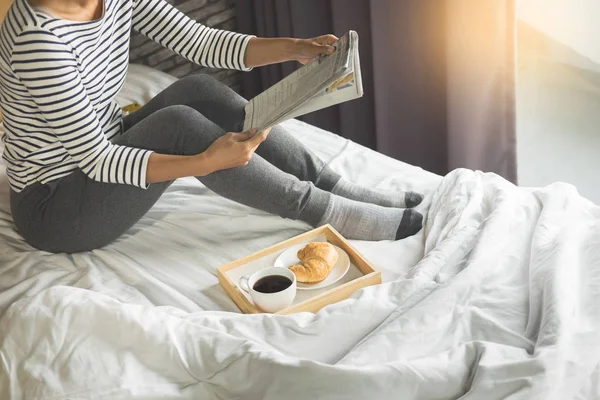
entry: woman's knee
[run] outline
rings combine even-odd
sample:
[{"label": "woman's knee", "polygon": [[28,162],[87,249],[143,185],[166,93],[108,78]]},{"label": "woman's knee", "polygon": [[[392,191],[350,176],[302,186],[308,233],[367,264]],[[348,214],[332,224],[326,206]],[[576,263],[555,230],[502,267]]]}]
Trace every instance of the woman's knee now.
[{"label": "woman's knee", "polygon": [[192,74],[194,75],[189,75],[180,79],[179,82],[188,86],[217,86],[222,85],[222,83],[209,74]]},{"label": "woman's knee", "polygon": [[245,100],[230,88],[220,81],[207,74],[193,74],[180,79],[176,84],[178,86],[178,90],[186,94],[184,97],[188,97],[192,101],[196,99],[202,100],[207,99],[214,101],[220,98],[229,98],[231,101],[231,105],[238,105],[246,102]]},{"label": "woman's knee", "polygon": [[162,121],[166,122],[172,126],[192,125],[199,122],[202,123],[206,118],[197,110],[190,106],[181,104],[182,105],[171,105],[161,109],[151,115],[154,116]]},{"label": "woman's knee", "polygon": [[192,75],[189,75],[180,79],[178,83],[186,89],[198,94],[223,90],[228,90],[229,88],[221,82],[212,76],[207,74],[196,74]]},{"label": "woman's knee", "polygon": [[237,110],[244,107],[248,101],[222,82],[207,74],[197,74],[185,77],[179,80],[181,88],[192,101],[210,101],[220,105],[220,107],[227,107],[232,110]]},{"label": "woman's knee", "polygon": [[216,79],[209,75],[205,74],[189,75],[181,79],[170,88],[170,96],[175,96],[169,101],[173,104],[183,104],[188,105],[199,111],[222,128],[229,131],[236,131],[242,128],[245,112],[245,108],[247,101],[237,93]]}]

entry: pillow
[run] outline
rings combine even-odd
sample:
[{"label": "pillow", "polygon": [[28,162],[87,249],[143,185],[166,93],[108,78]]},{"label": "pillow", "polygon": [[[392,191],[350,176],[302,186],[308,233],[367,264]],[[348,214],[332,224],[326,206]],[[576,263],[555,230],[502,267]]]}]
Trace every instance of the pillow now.
[{"label": "pillow", "polygon": [[122,107],[135,103],[143,105],[163,90],[179,79],[164,72],[146,66],[135,64],[130,64],[125,82],[123,87],[116,98],[117,103]]}]

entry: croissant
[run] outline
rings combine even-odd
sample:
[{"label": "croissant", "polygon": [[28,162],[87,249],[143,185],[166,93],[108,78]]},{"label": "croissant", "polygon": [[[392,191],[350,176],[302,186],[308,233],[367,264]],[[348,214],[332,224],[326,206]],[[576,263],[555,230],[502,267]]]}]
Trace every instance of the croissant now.
[{"label": "croissant", "polygon": [[324,242],[311,242],[302,249],[298,251],[297,256],[300,260],[301,264],[292,265],[288,268],[295,274],[298,282],[305,283],[317,283],[324,280],[328,276],[338,259],[338,254],[336,250],[330,243]]}]

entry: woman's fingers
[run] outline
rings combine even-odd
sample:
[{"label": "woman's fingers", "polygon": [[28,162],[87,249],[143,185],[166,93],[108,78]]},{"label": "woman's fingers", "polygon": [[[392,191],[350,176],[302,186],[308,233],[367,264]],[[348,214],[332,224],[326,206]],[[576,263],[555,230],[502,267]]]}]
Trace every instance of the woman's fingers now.
[{"label": "woman's fingers", "polygon": [[256,131],[255,129],[251,129],[251,130],[245,132],[235,133],[229,133],[234,136],[233,137],[235,141],[240,142],[244,142],[251,138],[255,135]]},{"label": "woman's fingers", "polygon": [[262,142],[266,140],[272,128],[269,128],[257,134],[256,129],[252,129],[248,131],[239,133],[230,132],[229,134],[235,142],[245,143],[247,149],[256,149]]},{"label": "woman's fingers", "polygon": [[332,34],[327,34],[329,35],[324,35],[317,38],[315,39],[319,42],[326,45],[330,45],[338,41],[339,40],[336,36]]},{"label": "woman's fingers", "polygon": [[334,50],[335,50],[333,46],[329,45],[325,45],[317,44],[316,46],[315,44],[316,54],[316,55],[323,54],[333,54]]},{"label": "woman's fingers", "polygon": [[302,39],[298,40],[298,47],[296,59],[302,64],[306,64],[316,57],[322,54],[333,54],[335,50],[332,45],[339,39],[334,35],[329,34],[309,39]]},{"label": "woman's fingers", "polygon": [[268,128],[263,131],[262,131],[260,135],[262,138],[261,142],[265,141],[270,133],[272,128]]},{"label": "woman's fingers", "polygon": [[[253,141],[248,141],[250,147],[249,150],[249,155],[248,162],[249,162],[252,156],[255,152],[259,146],[266,138],[270,129],[262,132],[254,138],[253,139],[252,137]],[[253,140],[257,138],[259,138],[256,140],[261,140],[257,143]],[[249,163],[244,164],[246,165]]]},{"label": "woman's fingers", "polygon": [[335,36],[331,34],[329,35],[323,35],[312,40],[318,44],[324,46],[329,51],[333,52],[334,49],[332,45],[339,40],[336,36]]},{"label": "woman's fingers", "polygon": [[224,168],[230,168],[238,166],[247,166],[252,156],[258,147],[267,137],[271,129],[269,128],[257,134],[255,128],[246,132],[237,133],[235,132],[230,132],[226,135],[232,140],[229,145],[232,150],[237,154],[236,161]]},{"label": "woman's fingers", "polygon": [[308,41],[308,49],[312,58],[321,54],[331,54],[334,52],[334,48],[331,44],[327,43],[319,38],[315,38]]},{"label": "woman's fingers", "polygon": [[266,140],[271,130],[271,128],[269,128],[255,135],[246,141],[250,147],[256,147]]},{"label": "woman's fingers", "polygon": [[322,50],[324,50],[322,54],[331,54],[335,51],[334,50],[333,44],[338,41],[337,37],[333,35],[324,35],[313,39],[314,43],[320,45]]}]

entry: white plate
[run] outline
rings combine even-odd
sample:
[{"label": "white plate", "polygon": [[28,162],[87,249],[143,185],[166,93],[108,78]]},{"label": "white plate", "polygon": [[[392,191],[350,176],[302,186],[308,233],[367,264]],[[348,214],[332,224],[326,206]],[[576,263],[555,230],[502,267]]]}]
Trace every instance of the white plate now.
[{"label": "white plate", "polygon": [[[350,259],[346,252],[334,245],[333,246],[338,253],[338,261],[326,279],[320,282],[313,284],[309,284],[297,282],[297,290],[314,290],[323,288],[332,285],[343,277],[349,269],[350,265]],[[298,251],[306,246],[306,244],[301,244],[290,247],[279,255],[273,266],[287,268],[301,262],[297,257]]]}]

